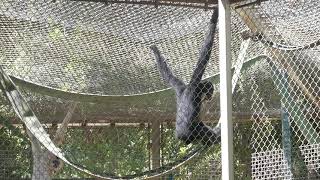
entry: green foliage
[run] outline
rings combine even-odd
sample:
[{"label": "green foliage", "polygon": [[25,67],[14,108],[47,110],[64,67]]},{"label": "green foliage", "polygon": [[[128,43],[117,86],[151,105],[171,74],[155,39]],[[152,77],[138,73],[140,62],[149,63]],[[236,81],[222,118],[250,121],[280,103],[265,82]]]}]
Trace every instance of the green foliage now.
[{"label": "green foliage", "polygon": [[[81,127],[77,128],[72,128],[68,129],[65,143],[62,148],[65,151],[67,158],[78,164],[87,168],[96,173],[122,176],[137,173],[148,170],[151,162],[149,153],[150,147],[149,143],[150,135],[150,130],[145,127]],[[2,117],[1,124],[5,126],[0,129],[0,143],[5,150],[10,150],[9,152],[14,155],[14,158],[2,163],[0,167],[6,167],[1,169],[11,169],[7,176],[22,177],[30,177],[30,166],[31,158],[29,142],[25,134],[21,134],[21,128],[11,125],[7,119]],[[171,176],[175,179],[220,179],[221,160],[220,146],[214,146],[205,153],[194,159],[167,176]],[[252,133],[252,122],[235,125],[235,137],[234,141],[235,151],[235,173],[236,179],[251,179],[251,173],[250,159],[251,155],[250,140]],[[193,150],[197,146],[191,145],[185,146],[178,141],[174,135],[174,126],[162,126],[161,155],[161,165],[164,166],[169,163],[180,159]],[[59,178],[84,178],[89,176],[78,171],[66,165],[65,165],[61,172],[54,177]],[[7,165],[11,163],[14,165]]]},{"label": "green foliage", "polygon": [[252,130],[252,124],[251,122],[249,123],[238,123],[234,125],[234,153],[235,179],[244,180],[251,180],[251,155],[252,151],[250,141],[252,137],[251,137],[253,133]]},{"label": "green foliage", "polygon": [[[96,128],[87,130],[79,129],[72,129],[68,131],[68,137],[67,139],[68,143],[62,148],[66,150],[66,155],[74,161],[92,171],[100,174],[123,175],[138,173],[148,169],[148,134],[145,128],[141,128]],[[71,177],[82,177],[84,175],[66,166],[58,176],[61,177]]]},{"label": "green foliage", "polygon": [[17,177],[22,178],[31,177],[31,160],[30,144],[25,134],[22,133],[20,127],[13,126],[8,119],[1,115],[0,116],[0,156],[7,157],[1,159],[0,164],[0,179],[4,178],[13,177],[11,178]]},{"label": "green foliage", "polygon": [[[220,179],[220,145],[217,145],[207,149],[204,153],[179,168],[173,173],[168,175],[176,179],[182,179],[180,180],[189,179]],[[175,138],[174,134],[175,128],[173,127],[168,127],[164,126],[162,134],[162,152],[161,150],[162,158],[162,167],[169,163],[175,161],[179,160],[184,157],[194,149],[198,145],[185,145]]]}]

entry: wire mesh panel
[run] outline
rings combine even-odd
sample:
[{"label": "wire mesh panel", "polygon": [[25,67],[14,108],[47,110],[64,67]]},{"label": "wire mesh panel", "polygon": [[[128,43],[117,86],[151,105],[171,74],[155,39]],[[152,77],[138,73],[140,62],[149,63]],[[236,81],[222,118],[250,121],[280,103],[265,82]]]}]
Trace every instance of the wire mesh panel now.
[{"label": "wire mesh panel", "polygon": [[[264,58],[265,68],[269,70],[268,79],[259,77],[253,76],[253,85],[251,89],[251,95],[252,104],[251,108],[254,112],[252,117],[254,133],[252,134],[251,145],[253,149],[252,158],[252,179],[319,179],[319,174],[317,166],[319,154],[317,153],[318,139],[319,133],[318,129],[319,109],[319,86],[320,82],[318,50],[319,40],[318,32],[320,19],[315,14],[315,9],[319,8],[320,4],[316,1],[269,1],[263,2],[249,6],[241,6],[236,10],[251,30],[250,36],[253,40],[265,45]],[[268,112],[276,110],[278,112],[276,117],[272,118]],[[258,81],[262,81],[267,84],[262,84]],[[278,103],[274,104],[275,99]],[[277,96],[273,97],[275,93]]]},{"label": "wire mesh panel", "polygon": [[[4,114],[10,113],[12,116],[4,118],[25,137],[31,142],[20,148],[28,152],[23,169],[24,175],[16,174],[12,171],[5,171],[0,178],[24,178],[41,179],[64,178],[100,178],[105,179],[120,178],[143,178],[157,176],[165,178],[184,179],[205,179],[220,178],[219,146],[206,147],[218,142],[218,137],[212,136],[210,125],[219,119],[216,100],[203,102],[202,100],[217,99],[214,89],[217,84],[217,37],[216,33],[217,11],[168,6],[157,9],[153,6],[125,4],[108,4],[100,2],[60,1],[51,2],[42,1],[2,1],[0,6],[1,26],[1,65],[1,84],[3,105],[2,110]],[[179,90],[172,83],[166,76],[174,77],[179,84]],[[183,101],[179,107],[179,91],[185,91]],[[185,126],[176,125],[179,119],[188,120]],[[186,128],[179,135],[178,127]],[[9,147],[1,146],[3,150],[10,151]],[[4,140],[12,142],[13,140],[3,136]],[[13,150],[12,154],[18,154],[18,150]],[[11,167],[3,164],[3,169]]]}]

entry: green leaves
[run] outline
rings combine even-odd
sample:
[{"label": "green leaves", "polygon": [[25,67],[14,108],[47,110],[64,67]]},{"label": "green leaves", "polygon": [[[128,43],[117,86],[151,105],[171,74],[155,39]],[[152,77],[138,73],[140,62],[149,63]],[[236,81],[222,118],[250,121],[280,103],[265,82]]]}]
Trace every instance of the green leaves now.
[{"label": "green leaves", "polygon": [[[26,134],[23,133],[22,126],[15,126],[11,124],[10,120],[2,115],[0,115],[0,152],[5,154],[6,158],[2,158],[0,162],[0,168],[4,168],[7,170],[3,177],[17,177],[21,178],[26,177],[31,177],[31,159],[30,144],[27,138]],[[2,178],[0,175],[0,179]]]}]

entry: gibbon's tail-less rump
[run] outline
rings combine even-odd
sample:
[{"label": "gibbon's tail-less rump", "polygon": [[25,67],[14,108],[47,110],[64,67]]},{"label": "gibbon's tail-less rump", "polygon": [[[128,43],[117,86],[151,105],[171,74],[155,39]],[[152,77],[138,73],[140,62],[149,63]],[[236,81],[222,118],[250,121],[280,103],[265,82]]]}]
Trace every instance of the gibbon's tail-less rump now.
[{"label": "gibbon's tail-less rump", "polygon": [[217,131],[208,126],[201,121],[200,116],[201,109],[202,103],[205,100],[211,99],[214,89],[212,83],[208,81],[201,81],[203,75],[211,54],[214,38],[218,17],[218,8],[215,8],[209,24],[209,31],[206,36],[203,45],[201,49],[199,58],[197,64],[190,81],[187,85],[180,79],[176,77],[168,66],[164,58],[161,54],[158,48],[154,45],[150,47],[153,52],[154,53],[158,68],[163,79],[167,83],[175,90],[176,96],[177,105],[176,122],[176,137],[183,141],[187,144],[191,143],[195,141],[201,141],[205,145],[209,146],[220,141],[220,136],[219,131]]}]

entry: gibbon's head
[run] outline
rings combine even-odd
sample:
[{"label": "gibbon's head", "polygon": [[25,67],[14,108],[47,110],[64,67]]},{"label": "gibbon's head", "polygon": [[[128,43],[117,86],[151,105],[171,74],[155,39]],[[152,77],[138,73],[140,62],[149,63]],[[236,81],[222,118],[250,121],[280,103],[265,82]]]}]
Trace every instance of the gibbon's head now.
[{"label": "gibbon's head", "polygon": [[207,101],[212,99],[212,95],[213,95],[214,88],[211,82],[207,81],[204,81],[200,83],[198,87],[202,95],[202,100]]}]

